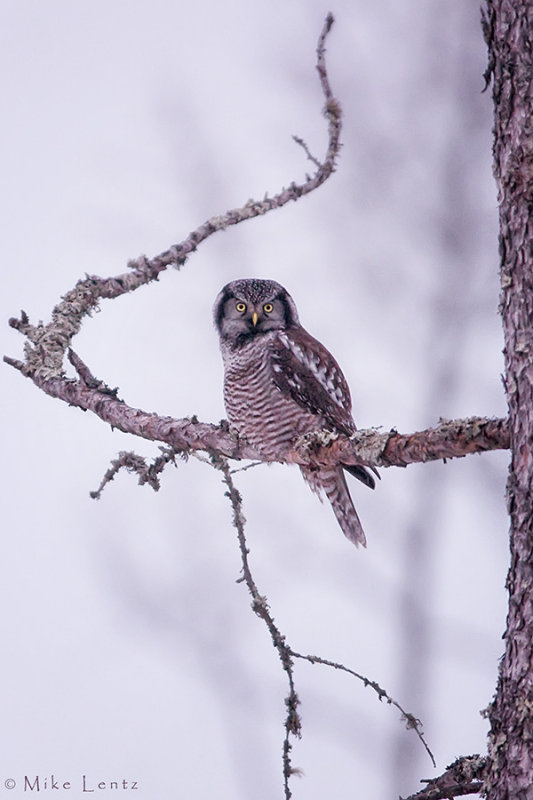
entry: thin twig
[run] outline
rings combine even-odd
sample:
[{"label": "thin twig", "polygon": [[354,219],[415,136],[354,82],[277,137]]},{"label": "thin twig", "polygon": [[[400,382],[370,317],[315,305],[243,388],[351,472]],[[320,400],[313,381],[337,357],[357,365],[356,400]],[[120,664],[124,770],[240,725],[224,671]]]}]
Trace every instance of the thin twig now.
[{"label": "thin twig", "polygon": [[290,753],[292,748],[290,735],[301,737],[301,722],[298,712],[299,699],[295,688],[291,650],[286,643],[284,637],[275,623],[269,608],[266,597],[260,594],[250,568],[248,558],[248,551],[244,529],[245,521],[242,511],[242,499],[233,482],[227,460],[213,453],[212,459],[213,465],[222,472],[224,481],[228,489],[227,493],[233,509],[233,524],[237,533],[242,565],[242,577],[252,598],[252,609],[266,624],[288,680],[289,691],[285,701],[287,712],[284,725],[285,731],[283,746],[283,770],[285,799],[290,800],[292,795],[289,784],[290,776],[298,771],[292,768]]},{"label": "thin twig", "polygon": [[[406,710],[375,681],[340,663],[315,655],[303,654],[290,647],[273,618],[266,597],[260,594],[250,567],[245,532],[245,520],[242,510],[242,498],[235,486],[228,460],[216,453],[212,453],[209,463],[222,472],[227,492],[233,511],[233,524],[237,532],[242,565],[242,575],[238,582],[245,582],[252,599],[252,609],[266,624],[288,680],[289,690],[285,702],[287,713],[284,724],[285,732],[283,743],[283,770],[285,799],[290,800],[292,795],[289,784],[290,776],[300,771],[291,765],[291,736],[301,737],[301,721],[298,711],[299,700],[295,685],[293,660],[298,659],[313,664],[319,664],[350,674],[375,691],[379,698],[396,707],[409,728],[414,730],[435,766],[435,759],[423,735],[420,720]],[[131,452],[121,452],[104,476],[98,489],[90,494],[92,498],[99,499],[104,488],[122,468],[139,475],[139,484],[149,484],[155,491],[159,489],[159,475],[168,463],[175,463],[176,452],[171,448],[161,448],[162,453],[149,466],[144,458]],[[439,795],[427,795],[428,800],[438,800]],[[193,454],[205,462],[206,458],[197,454]]]},{"label": "thin twig", "polygon": [[307,158],[319,169],[321,165],[320,162],[316,157],[312,155],[305,141],[300,137],[293,135],[293,140],[303,149],[306,154]]},{"label": "thin twig", "polygon": [[87,388],[96,390],[100,393],[118,399],[118,388],[111,389],[102,381],[94,377],[88,366],[82,360],[72,348],[69,348],[67,352],[69,362],[72,364],[79,376],[81,381]]},{"label": "thin twig", "polygon": [[314,655],[306,655],[296,652],[291,648],[290,653],[293,658],[304,660],[312,664],[321,664],[348,673],[355,677],[363,683],[365,687],[370,687],[376,692],[380,700],[385,699],[387,703],[393,705],[400,711],[408,729],[413,729],[423,745],[431,760],[434,767],[436,766],[435,758],[424,737],[420,720],[415,717],[412,713],[408,712],[376,682],[342,664]]},{"label": "thin twig", "polygon": [[275,623],[265,596],[260,594],[252,574],[248,559],[249,551],[247,546],[244,526],[245,520],[242,511],[242,499],[233,482],[231,470],[226,459],[216,454],[212,454],[212,464],[223,473],[224,481],[228,489],[226,493],[233,508],[233,523],[237,533],[242,565],[242,577],[238,580],[245,583],[252,598],[252,609],[266,624],[275,647],[288,678],[289,692],[285,701],[288,712],[285,722],[285,735],[283,745],[283,767],[285,798],[289,800],[291,796],[289,781],[291,775],[300,771],[292,767],[290,755],[291,749],[291,735],[301,737],[301,722],[298,712],[299,699],[295,688],[293,659],[300,659],[312,664],[321,664],[350,674],[372,688],[377,694],[380,700],[384,699],[399,710],[409,729],[414,729],[435,767],[435,760],[422,732],[420,720],[407,711],[376,682],[339,663],[318,656],[301,654],[288,645],[284,636]]},{"label": "thin twig", "polygon": [[254,461],[242,467],[235,468],[230,471],[230,474],[235,474],[241,472],[243,472],[256,467],[259,466],[265,462],[259,461]]},{"label": "thin twig", "polygon": [[[176,464],[175,457],[177,453],[173,448],[160,448],[162,454],[155,458],[151,464],[147,464],[146,460],[133,452],[127,452],[123,451],[118,454],[118,457],[111,462],[111,466],[104,475],[97,490],[91,491],[90,496],[94,499],[100,499],[103,490],[109,482],[111,482],[121,469],[125,469],[129,472],[138,474],[138,485],[143,485],[148,484],[155,491],[160,490],[160,483],[159,476],[168,463]],[[187,456],[183,453],[179,453],[182,458]]]}]

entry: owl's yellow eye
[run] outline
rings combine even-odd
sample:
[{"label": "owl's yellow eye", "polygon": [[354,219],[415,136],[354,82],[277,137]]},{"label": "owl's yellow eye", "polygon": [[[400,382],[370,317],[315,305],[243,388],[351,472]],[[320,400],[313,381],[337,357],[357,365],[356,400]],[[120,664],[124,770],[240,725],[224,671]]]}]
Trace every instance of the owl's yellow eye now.
[{"label": "owl's yellow eye", "polygon": [[263,307],[264,312],[268,314],[272,312],[274,307],[272,303],[265,303]]},{"label": "owl's yellow eye", "polygon": [[244,313],[245,312],[247,307],[245,303],[241,302],[237,302],[235,308],[236,306],[236,310],[240,313]]}]

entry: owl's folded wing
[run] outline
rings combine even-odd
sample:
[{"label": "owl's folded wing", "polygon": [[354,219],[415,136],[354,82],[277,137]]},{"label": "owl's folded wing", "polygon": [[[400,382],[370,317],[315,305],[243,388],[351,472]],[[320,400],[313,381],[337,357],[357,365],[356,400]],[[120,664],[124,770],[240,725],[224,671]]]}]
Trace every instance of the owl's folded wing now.
[{"label": "owl's folded wing", "polygon": [[280,391],[289,396],[304,409],[320,418],[323,427],[329,428],[349,436],[356,430],[355,425],[351,416],[351,401],[349,388],[340,367],[325,347],[302,328],[292,328],[288,331],[279,332],[272,340],[272,362],[275,384]]},{"label": "owl's folded wing", "polygon": [[[324,427],[349,436],[357,429],[351,415],[351,397],[347,382],[338,364],[326,348],[317,340],[300,327],[296,327],[279,333],[273,339],[271,345],[273,376],[274,382],[278,389],[297,403],[304,409],[317,417],[318,427]],[[346,469],[370,488],[374,488],[376,482],[365,467],[358,465],[345,465]],[[375,475],[379,477],[377,470],[371,468]]]}]

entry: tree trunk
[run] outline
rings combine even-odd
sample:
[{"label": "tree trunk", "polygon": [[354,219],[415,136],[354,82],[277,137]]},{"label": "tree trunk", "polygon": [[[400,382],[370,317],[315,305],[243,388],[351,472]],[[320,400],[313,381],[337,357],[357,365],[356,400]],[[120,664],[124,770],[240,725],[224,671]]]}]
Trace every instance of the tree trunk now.
[{"label": "tree trunk", "polygon": [[490,708],[489,767],[485,795],[491,800],[533,800],[533,291],[533,224],[531,218],[533,206],[533,80],[532,53],[533,3],[520,0],[488,0],[484,26],[489,52],[488,81],[492,76],[495,113],[494,142],[494,169],[499,191],[500,213],[501,306],[505,343],[505,383],[509,406],[512,458],[507,489],[507,499],[511,522],[511,564],[508,576],[509,606],[505,636],[505,652],[501,665],[495,698]]}]

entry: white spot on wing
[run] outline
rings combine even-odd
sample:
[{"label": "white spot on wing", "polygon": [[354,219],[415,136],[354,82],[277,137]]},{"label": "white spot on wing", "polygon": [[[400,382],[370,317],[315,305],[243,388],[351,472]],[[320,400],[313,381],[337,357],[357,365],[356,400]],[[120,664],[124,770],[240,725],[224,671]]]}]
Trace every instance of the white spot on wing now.
[{"label": "white spot on wing", "polygon": [[[329,360],[323,361],[320,354],[310,349],[306,349],[292,340],[290,336],[283,332],[279,332],[279,340],[284,347],[291,352],[300,364],[306,367],[328,394],[332,401],[344,408],[346,401],[342,378],[339,374],[337,368]],[[287,382],[293,389],[302,390],[301,379],[294,375],[286,375]],[[282,372],[281,365],[275,365],[276,372]]]}]

